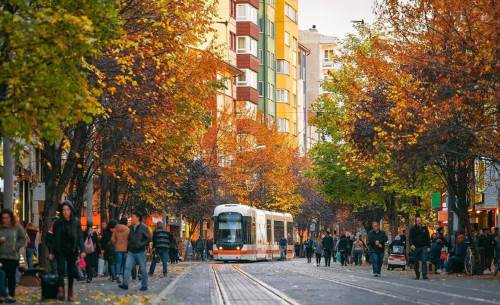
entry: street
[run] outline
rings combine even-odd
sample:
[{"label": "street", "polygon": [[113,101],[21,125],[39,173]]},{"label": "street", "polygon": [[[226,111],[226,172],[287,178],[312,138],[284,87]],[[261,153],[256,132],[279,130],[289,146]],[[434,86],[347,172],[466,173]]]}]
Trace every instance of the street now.
[{"label": "street", "polygon": [[168,288],[169,292],[163,295],[166,304],[273,304],[309,304],[313,305],[330,304],[352,305],[357,304],[371,305],[380,304],[416,304],[427,305],[450,304],[460,305],[489,304],[500,304],[500,282],[496,280],[470,279],[445,275],[431,275],[428,281],[414,281],[412,272],[384,271],[381,278],[372,278],[368,266],[358,267],[341,267],[338,263],[329,268],[307,264],[303,258],[285,262],[267,262],[238,264],[202,263],[192,268],[173,285]]}]

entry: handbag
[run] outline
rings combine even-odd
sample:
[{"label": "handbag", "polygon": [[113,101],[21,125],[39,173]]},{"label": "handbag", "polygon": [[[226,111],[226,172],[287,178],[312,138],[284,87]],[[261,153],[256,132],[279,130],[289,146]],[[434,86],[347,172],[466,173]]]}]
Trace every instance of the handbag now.
[{"label": "handbag", "polygon": [[86,254],[90,254],[94,253],[95,249],[95,245],[94,244],[91,236],[89,235],[86,240],[84,244],[84,249]]}]

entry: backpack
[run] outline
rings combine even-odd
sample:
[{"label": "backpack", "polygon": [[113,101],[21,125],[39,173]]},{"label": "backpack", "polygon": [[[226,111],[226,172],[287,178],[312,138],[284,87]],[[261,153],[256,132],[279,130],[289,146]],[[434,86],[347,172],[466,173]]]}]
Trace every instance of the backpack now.
[{"label": "backpack", "polygon": [[94,244],[91,236],[88,236],[84,244],[84,249],[86,254],[90,254],[94,253],[95,249],[95,245]]}]

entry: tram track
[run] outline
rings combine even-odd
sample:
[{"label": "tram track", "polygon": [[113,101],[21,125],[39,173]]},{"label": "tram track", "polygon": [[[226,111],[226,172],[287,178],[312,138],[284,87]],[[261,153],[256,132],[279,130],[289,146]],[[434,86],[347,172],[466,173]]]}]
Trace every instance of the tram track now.
[{"label": "tram track", "polygon": [[238,264],[225,265],[217,264],[213,264],[211,269],[215,291],[215,296],[213,300],[214,305],[243,305],[247,304],[258,305],[300,305],[299,303],[286,295],[244,271],[240,269]]}]

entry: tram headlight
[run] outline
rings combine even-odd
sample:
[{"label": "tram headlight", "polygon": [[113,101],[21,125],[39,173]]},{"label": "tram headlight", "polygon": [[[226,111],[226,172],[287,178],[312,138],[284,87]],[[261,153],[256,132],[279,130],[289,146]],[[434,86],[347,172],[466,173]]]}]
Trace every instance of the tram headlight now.
[{"label": "tram headlight", "polygon": [[223,247],[221,246],[220,245],[218,249],[220,250],[223,250]]},{"label": "tram headlight", "polygon": [[236,250],[240,250],[240,247],[238,246],[237,245]]}]

